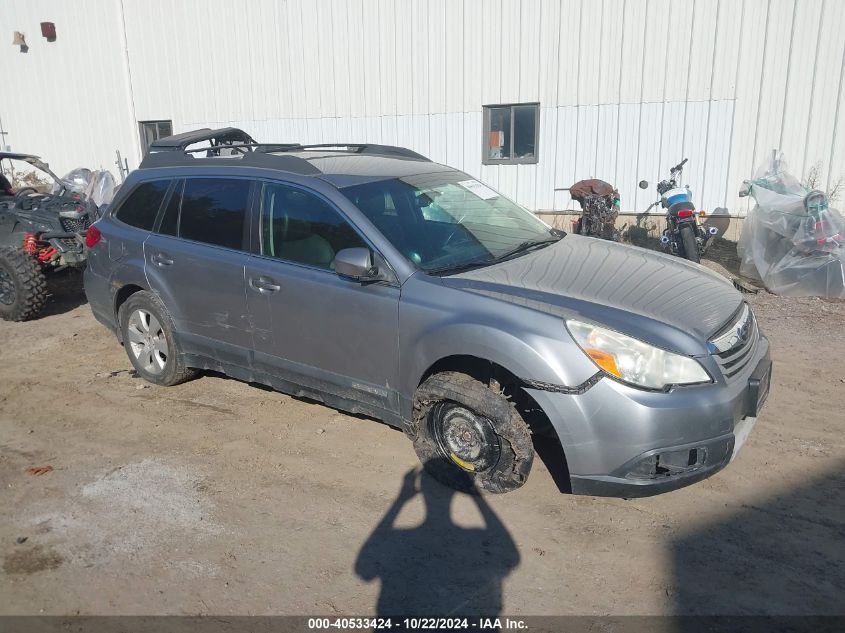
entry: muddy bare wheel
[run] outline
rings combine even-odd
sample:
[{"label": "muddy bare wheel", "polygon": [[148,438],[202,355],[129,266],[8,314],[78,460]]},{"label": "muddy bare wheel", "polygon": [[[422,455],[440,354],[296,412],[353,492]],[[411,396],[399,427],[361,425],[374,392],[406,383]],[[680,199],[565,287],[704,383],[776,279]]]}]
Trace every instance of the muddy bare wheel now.
[{"label": "muddy bare wheel", "polygon": [[526,482],[533,462],[534,452],[528,427],[511,402],[496,389],[489,387],[467,375],[455,372],[444,372],[430,377],[418,388],[415,400],[414,422],[411,434],[417,454],[428,472],[441,483],[466,492],[486,491],[496,493],[503,493],[519,488]]},{"label": "muddy bare wheel", "polygon": [[123,343],[130,361],[139,375],[150,382],[165,386],[176,385],[195,376],[195,370],[185,366],[183,359],[174,337],[171,317],[156,295],[143,291],[133,294],[121,307],[119,317]]},{"label": "muddy bare wheel", "polygon": [[46,279],[39,263],[31,256],[20,249],[14,248],[1,248],[0,253],[0,318],[11,321],[23,321],[31,319],[39,314],[46,302],[47,296],[47,286]]}]

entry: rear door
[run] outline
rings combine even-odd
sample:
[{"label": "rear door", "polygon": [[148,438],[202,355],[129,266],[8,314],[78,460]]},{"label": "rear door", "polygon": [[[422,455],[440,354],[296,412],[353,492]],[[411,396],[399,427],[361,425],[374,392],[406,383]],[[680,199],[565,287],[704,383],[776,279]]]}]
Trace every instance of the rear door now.
[{"label": "rear door", "polygon": [[[246,269],[246,289],[249,307],[254,322],[255,370],[278,379],[295,383],[304,393],[317,396],[328,393],[344,400],[364,403],[366,411],[380,415],[398,412],[397,374],[398,370],[398,284],[384,283],[364,284],[339,277],[334,271],[334,256],[341,248],[371,247],[333,204],[313,191],[282,183],[264,182],[255,192],[259,221],[255,227],[259,253],[251,257]],[[282,383],[277,387],[290,392],[290,385]]]},{"label": "rear door", "polygon": [[180,343],[187,354],[205,357],[207,366],[213,368],[227,365],[226,372],[232,374],[235,367],[249,368],[252,342],[246,305],[244,275],[248,256],[243,247],[248,243],[249,224],[247,218],[252,186],[250,179],[211,177],[192,177],[177,182],[153,233],[144,244],[145,270],[150,287],[159,294],[173,317]]}]

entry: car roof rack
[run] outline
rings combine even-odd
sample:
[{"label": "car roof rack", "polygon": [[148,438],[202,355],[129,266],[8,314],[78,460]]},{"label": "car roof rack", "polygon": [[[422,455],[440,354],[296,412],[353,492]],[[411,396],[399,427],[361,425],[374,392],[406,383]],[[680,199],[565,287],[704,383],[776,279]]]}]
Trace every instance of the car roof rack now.
[{"label": "car roof rack", "polygon": [[254,144],[255,140],[250,135],[238,128],[228,127],[216,129],[204,128],[197,130],[182,133],[154,140],[149,149],[150,153],[165,151],[185,152],[188,147],[193,144],[208,141],[211,147],[236,144]]},{"label": "car roof rack", "polygon": [[[323,172],[306,160],[298,156],[270,154],[254,151],[243,151],[239,157],[235,158],[224,156],[194,157],[191,152],[182,153],[165,151],[148,154],[142,161],[139,168],[146,169],[161,167],[188,166],[220,166],[226,164],[244,167],[258,167],[279,170],[302,175],[317,175]],[[216,151],[204,148],[200,151]],[[242,148],[234,146],[237,150]]]},{"label": "car roof rack", "polygon": [[[288,155],[287,152],[314,151],[324,150],[391,157],[430,162],[428,158],[409,149],[390,145],[354,143],[334,143],[305,145],[297,143],[285,143],[265,144],[256,142],[250,135],[238,128],[227,127],[218,129],[204,128],[158,139],[151,144],[148,152],[140,164],[141,169],[157,167],[195,165],[220,165],[221,161],[240,154],[236,165],[271,168],[304,175],[315,175],[323,172],[306,159],[299,156]],[[194,144],[207,142],[208,145],[196,148],[189,148]],[[194,156],[202,153],[206,156]]]},{"label": "car roof rack", "polygon": [[[255,151],[260,145],[249,134],[238,128],[229,127],[216,129],[205,128],[158,139],[150,145],[148,154],[144,157],[140,165],[141,169],[160,167],[179,166],[221,165],[223,160],[231,160],[233,156],[238,155],[236,165],[247,167],[261,167],[285,171],[303,175],[312,175],[321,174],[320,170],[302,158],[288,155],[284,156]],[[207,142],[207,146],[196,148],[189,148],[192,145]],[[283,150],[288,144],[281,144],[277,147]]]},{"label": "car roof rack", "polygon": [[387,145],[366,143],[327,143],[325,144],[308,144],[304,145],[300,144],[286,146],[282,149],[264,150],[263,145],[259,146],[259,151],[299,151],[332,150],[343,151],[351,153],[397,157],[430,162],[430,159],[412,150],[403,147]]}]

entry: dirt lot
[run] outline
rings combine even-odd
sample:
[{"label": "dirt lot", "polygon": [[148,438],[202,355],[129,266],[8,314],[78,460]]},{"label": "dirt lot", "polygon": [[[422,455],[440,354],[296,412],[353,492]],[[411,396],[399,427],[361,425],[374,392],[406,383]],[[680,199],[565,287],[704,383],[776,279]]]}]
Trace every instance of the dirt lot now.
[{"label": "dirt lot", "polygon": [[[766,294],[747,295],[772,345],[775,368],[771,397],[746,446],[732,465],[710,480],[667,495],[637,501],[561,495],[544,463],[537,462],[527,486],[514,494],[480,499],[455,495],[417,474],[418,461],[403,434],[375,422],[213,375],[173,388],[153,388],[132,375],[122,347],[93,319],[85,302],[72,291],[57,293],[45,317],[25,324],[0,323],[0,608],[1,614],[370,614],[387,611],[531,615],[554,614],[654,614],[673,613],[816,614],[845,613],[845,439],[845,305],[812,299],[785,299]],[[46,466],[53,470],[36,476],[27,469]]]}]

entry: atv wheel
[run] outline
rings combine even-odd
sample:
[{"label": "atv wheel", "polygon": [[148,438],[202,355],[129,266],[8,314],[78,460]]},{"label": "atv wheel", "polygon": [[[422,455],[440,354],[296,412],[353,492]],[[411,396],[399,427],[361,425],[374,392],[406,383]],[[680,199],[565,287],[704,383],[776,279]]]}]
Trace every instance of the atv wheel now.
[{"label": "atv wheel", "polygon": [[120,308],[119,319],[123,343],[130,361],[138,374],[151,383],[164,386],[173,386],[196,376],[196,370],[185,366],[184,361],[173,334],[172,320],[167,310],[158,297],[146,291],[141,291],[132,295]]},{"label": "atv wheel", "polygon": [[33,318],[39,314],[45,304],[47,296],[47,286],[46,279],[38,262],[32,257],[20,249],[14,248],[1,248],[0,253],[0,318],[10,321],[25,321]]},{"label": "atv wheel", "polygon": [[477,493],[481,489],[494,493],[504,493],[521,487],[526,481],[533,463],[534,451],[528,427],[511,402],[499,392],[464,374],[444,371],[429,378],[417,389],[412,435],[415,451],[429,473],[443,484],[465,492]]}]

